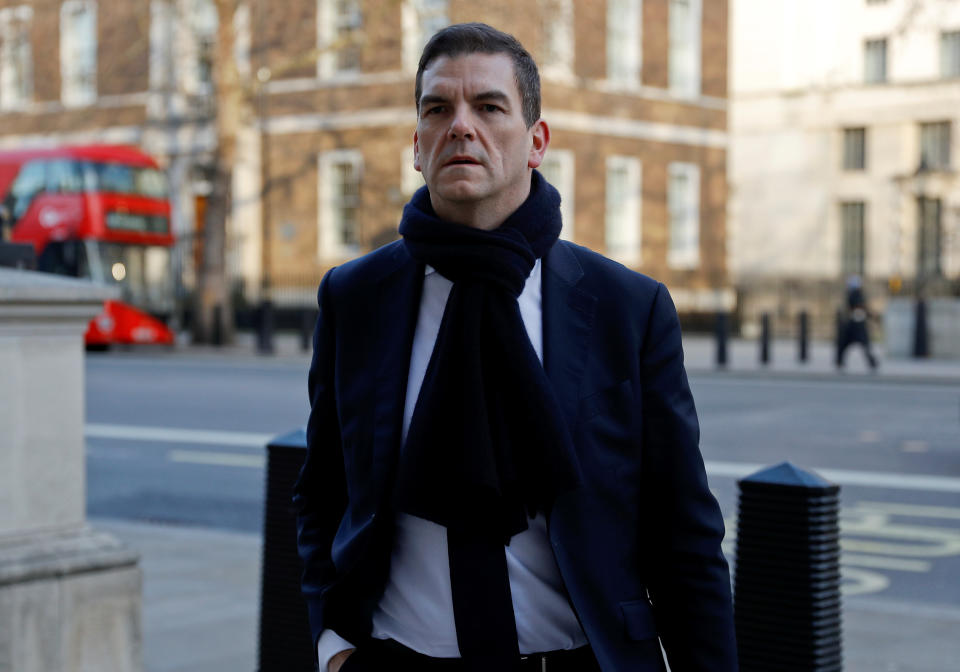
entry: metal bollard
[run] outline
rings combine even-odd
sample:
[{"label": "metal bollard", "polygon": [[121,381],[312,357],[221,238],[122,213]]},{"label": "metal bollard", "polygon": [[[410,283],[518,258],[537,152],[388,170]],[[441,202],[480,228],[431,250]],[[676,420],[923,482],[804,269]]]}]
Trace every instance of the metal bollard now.
[{"label": "metal bollard", "polygon": [[308,308],[304,308],[301,312],[300,318],[300,345],[303,352],[309,351],[311,347],[312,335],[316,320],[316,312]]},{"label": "metal bollard", "polygon": [[809,317],[807,311],[801,311],[798,318],[798,361],[805,364],[808,360],[809,322]]},{"label": "metal bollard", "polygon": [[300,589],[300,580],[303,569],[297,550],[296,523],[291,501],[294,484],[305,459],[306,451],[305,432],[301,429],[273,439],[267,447],[266,491],[265,496],[259,634],[259,672],[314,672],[315,653],[308,620],[307,608]]},{"label": "metal bollard", "polygon": [[769,313],[763,313],[761,316],[760,353],[760,363],[765,366],[769,364],[770,360],[770,318]]},{"label": "metal bollard", "polygon": [[842,656],[839,523],[839,486],[785,462],[739,480],[740,495],[736,550],[736,570],[734,586],[735,619],[741,671],[795,670],[799,672],[841,672]]},{"label": "metal bollard", "polygon": [[728,348],[727,350],[728,338],[727,314],[721,311],[717,313],[715,325],[716,353],[716,364],[717,368],[721,369],[726,367],[728,360]]},{"label": "metal bollard", "polygon": [[273,340],[274,330],[274,315],[272,301],[265,299],[261,302],[258,312],[258,333],[257,348],[259,353],[267,355],[275,353]]},{"label": "metal bollard", "polygon": [[925,358],[929,356],[929,335],[927,325],[926,304],[924,299],[918,299],[915,305],[915,318],[913,348],[913,358]]},{"label": "metal bollard", "polygon": [[222,346],[224,342],[223,331],[223,310],[221,304],[218,304],[213,307],[213,312],[211,330],[211,342],[214,346],[218,347]]}]

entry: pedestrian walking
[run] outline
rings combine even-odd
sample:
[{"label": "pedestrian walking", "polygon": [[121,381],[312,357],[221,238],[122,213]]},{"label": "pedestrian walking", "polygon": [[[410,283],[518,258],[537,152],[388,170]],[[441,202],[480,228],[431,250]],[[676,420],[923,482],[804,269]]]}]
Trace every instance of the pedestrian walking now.
[{"label": "pedestrian walking", "polygon": [[329,271],[321,283],[309,385],[308,455],[295,489],[299,550],[304,562],[303,588],[321,671],[614,672],[664,669],[661,641],[673,670],[731,672],[737,669],[729,573],[720,547],[724,521],[707,481],[699,444],[698,420],[684,369],[678,315],[664,285],[560,238],[560,195],[537,171],[549,146],[551,129],[540,116],[540,79],[533,58],[515,38],[483,24],[459,24],[440,30],[425,46],[416,75],[414,165],[427,182],[405,206],[399,229],[402,239]]},{"label": "pedestrian walking", "polygon": [[868,321],[872,316],[867,305],[862,285],[862,281],[859,275],[852,275],[847,278],[846,289],[846,315],[839,335],[836,364],[838,369],[843,369],[846,349],[853,344],[858,344],[862,346],[870,369],[875,371],[878,366],[878,361],[872,351],[869,336]]}]

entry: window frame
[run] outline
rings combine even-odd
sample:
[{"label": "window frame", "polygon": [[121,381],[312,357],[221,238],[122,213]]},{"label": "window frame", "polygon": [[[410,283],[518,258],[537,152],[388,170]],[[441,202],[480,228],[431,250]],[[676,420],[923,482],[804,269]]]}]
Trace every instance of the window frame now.
[{"label": "window frame", "polygon": [[940,74],[942,79],[953,79],[960,78],[960,29],[945,31],[940,32],[940,58],[941,64]]},{"label": "window frame", "polygon": [[840,263],[841,273],[843,277],[855,274],[863,277],[866,269],[866,225],[867,209],[864,201],[845,201],[840,203]]},{"label": "window frame", "polygon": [[544,163],[556,165],[559,176],[558,180],[550,180],[547,175],[543,175],[558,191],[561,196],[560,210],[563,224],[559,238],[566,240],[574,240],[576,228],[575,223],[575,156],[573,150],[565,149],[549,149],[540,168],[541,174],[550,170],[544,171]]},{"label": "window frame", "polygon": [[[703,22],[702,0],[668,0],[668,88],[673,95],[683,98],[698,98],[702,92],[702,56]],[[675,10],[676,5],[681,2],[687,3],[690,14],[686,17],[687,25],[683,25]]]},{"label": "window frame", "polygon": [[642,80],[643,52],[643,0],[608,0],[606,20],[606,75],[607,81],[617,85],[633,88],[639,87]]},{"label": "window frame", "polygon": [[[362,66],[362,56],[358,42],[354,41],[356,36],[348,37],[343,44],[339,44],[344,33],[359,32],[364,26],[362,0],[349,0],[352,11],[345,13],[338,12],[341,8],[338,0],[317,0],[317,47],[320,51],[317,66],[317,77],[323,79],[328,79],[337,76],[348,76],[360,73]],[[344,66],[342,60],[346,54],[355,53],[355,64]]]},{"label": "window frame", "polygon": [[[953,125],[950,119],[932,122],[922,122],[919,126],[919,146],[920,150],[919,163],[926,171],[945,171],[950,169],[952,160],[952,146]],[[943,130],[942,137],[929,138],[929,136]]]},{"label": "window frame", "polygon": [[0,8],[0,111],[17,110],[22,109],[32,102],[34,91],[33,51],[32,35],[34,12],[30,5],[19,5]]},{"label": "window frame", "polygon": [[[943,254],[944,250],[943,203],[942,199],[919,196],[917,200],[917,235],[916,274],[918,279],[940,278],[944,275]],[[936,216],[931,220],[926,215],[926,208],[934,204]]]},{"label": "window frame", "polygon": [[[841,166],[844,171],[865,171],[867,166],[867,131],[866,127],[849,127],[843,129],[842,138],[842,161]],[[855,137],[859,134],[859,138]],[[855,146],[859,143],[859,147]]]},{"label": "window frame", "polygon": [[360,149],[340,149],[321,153],[318,158],[318,220],[317,253],[318,259],[322,262],[347,259],[359,253],[361,242],[361,230],[358,218],[355,222],[356,243],[345,242],[338,234],[342,228],[342,219],[337,216],[337,197],[333,192],[333,170],[338,165],[350,165],[355,172],[357,188],[357,202],[354,208],[357,214],[360,210],[361,194],[363,178],[363,157]]},{"label": "window frame", "polygon": [[[403,0],[401,9],[402,45],[402,66],[404,71],[413,73],[417,70],[421,53],[428,40],[436,32],[442,28],[449,25],[450,4],[449,0]],[[436,5],[431,8],[427,5]]]},{"label": "window frame", "polygon": [[[642,193],[643,184],[642,175],[642,163],[639,157],[626,155],[612,155],[606,157],[605,168],[605,199],[604,238],[606,255],[626,265],[640,265],[642,261],[642,240],[643,236],[642,217],[643,212]],[[622,171],[625,178],[624,197],[616,202],[612,187],[612,175],[616,171]]]},{"label": "window frame", "polygon": [[[64,0],[60,8],[60,21],[59,25],[61,89],[60,98],[63,105],[67,107],[82,107],[94,104],[98,96],[98,53],[99,49],[98,20],[98,4],[96,0]],[[66,18],[71,14],[79,14],[81,9],[91,15],[90,34],[87,45],[78,39],[78,46],[69,44],[76,36],[68,37],[69,33],[65,30]]]},{"label": "window frame", "polygon": [[[885,37],[877,37],[864,40],[864,84],[883,84],[888,82],[889,78],[889,40]],[[871,66],[871,47],[882,47],[882,54],[881,67],[877,73]]]},{"label": "window frame", "polygon": [[[700,198],[701,170],[699,164],[687,162],[671,162],[668,166],[667,199],[668,231],[668,250],[667,259],[668,267],[680,270],[692,270],[699,267],[700,262],[701,196]],[[687,190],[682,209],[675,199],[674,178],[681,175],[687,179]]]}]

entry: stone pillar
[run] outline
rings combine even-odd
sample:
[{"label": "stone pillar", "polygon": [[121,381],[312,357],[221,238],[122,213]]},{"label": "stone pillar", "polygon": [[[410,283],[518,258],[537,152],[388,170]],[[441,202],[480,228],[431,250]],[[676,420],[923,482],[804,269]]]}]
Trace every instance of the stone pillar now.
[{"label": "stone pillar", "polygon": [[101,311],[103,300],[117,296],[113,289],[53,275],[0,268],[0,672],[140,672],[141,668],[141,578],[138,555],[107,534],[95,531],[85,522],[84,367],[83,333],[89,320]]}]

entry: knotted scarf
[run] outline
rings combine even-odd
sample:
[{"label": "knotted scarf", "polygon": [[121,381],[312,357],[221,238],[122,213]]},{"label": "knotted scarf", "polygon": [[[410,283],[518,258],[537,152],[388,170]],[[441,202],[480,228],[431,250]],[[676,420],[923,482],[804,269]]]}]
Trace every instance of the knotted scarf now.
[{"label": "knotted scarf", "polygon": [[526,529],[528,516],[548,512],[557,495],[579,483],[579,469],[568,428],[553,389],[525,330],[517,300],[537,259],[542,258],[557,241],[561,227],[559,193],[534,170],[528,199],[499,227],[489,232],[444,221],[435,215],[426,186],[420,189],[405,207],[399,230],[411,255],[453,282],[400,460],[395,496],[398,510],[507,544],[511,536]]}]

